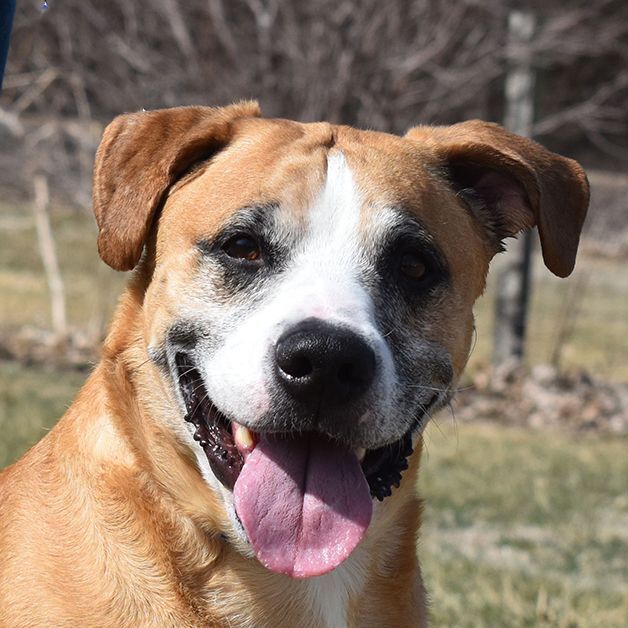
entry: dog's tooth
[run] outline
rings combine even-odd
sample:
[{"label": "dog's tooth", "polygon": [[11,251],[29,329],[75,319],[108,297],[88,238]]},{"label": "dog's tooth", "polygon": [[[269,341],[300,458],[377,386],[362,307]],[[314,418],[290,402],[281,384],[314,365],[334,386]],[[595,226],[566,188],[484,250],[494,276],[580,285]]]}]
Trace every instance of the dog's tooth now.
[{"label": "dog's tooth", "polygon": [[360,462],[362,462],[363,461],[366,454],[366,449],[362,447],[355,449],[356,458],[357,457]]},{"label": "dog's tooth", "polygon": [[234,423],[234,440],[239,450],[245,452],[249,452],[253,450],[255,446],[255,440],[250,430],[246,427],[240,424]]}]

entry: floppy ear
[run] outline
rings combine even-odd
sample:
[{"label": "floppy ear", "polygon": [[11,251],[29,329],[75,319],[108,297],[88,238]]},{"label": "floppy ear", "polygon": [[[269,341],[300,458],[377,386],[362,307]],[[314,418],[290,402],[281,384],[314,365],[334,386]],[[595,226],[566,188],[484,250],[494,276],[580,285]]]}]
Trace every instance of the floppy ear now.
[{"label": "floppy ear", "polygon": [[564,278],[573,270],[580,234],[589,203],[589,187],[585,173],[578,163],[548,151],[535,142],[508,132],[497,124],[475,120],[444,127],[416,127],[407,132],[406,137],[432,149],[443,159],[455,188],[464,196],[470,193],[481,203],[483,212],[487,212],[491,226],[499,239],[515,235],[524,229],[537,225],[545,264],[555,274]]},{"label": "floppy ear", "polygon": [[140,259],[145,240],[169,187],[195,163],[210,156],[225,146],[231,139],[233,121],[239,118],[261,115],[256,102],[243,102],[225,108],[185,107],[134,113],[118,116],[106,129],[96,155],[93,179],[93,209],[98,227],[98,250],[103,260],[116,270],[131,270]]}]

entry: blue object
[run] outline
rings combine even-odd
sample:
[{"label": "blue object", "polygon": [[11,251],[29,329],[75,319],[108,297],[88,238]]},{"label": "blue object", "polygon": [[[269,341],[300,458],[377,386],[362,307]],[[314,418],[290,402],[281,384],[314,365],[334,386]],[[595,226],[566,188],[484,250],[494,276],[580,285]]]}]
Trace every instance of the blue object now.
[{"label": "blue object", "polygon": [[0,90],[3,82],[5,68],[8,52],[10,37],[15,10],[16,0],[0,0]]}]

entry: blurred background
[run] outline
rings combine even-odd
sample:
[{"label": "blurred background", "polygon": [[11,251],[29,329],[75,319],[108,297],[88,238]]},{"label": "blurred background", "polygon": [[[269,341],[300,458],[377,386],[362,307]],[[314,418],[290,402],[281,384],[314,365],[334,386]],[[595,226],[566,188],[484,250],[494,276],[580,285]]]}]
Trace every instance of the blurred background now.
[{"label": "blurred background", "polygon": [[93,365],[117,298],[129,278],[106,267],[97,257],[90,197],[91,167],[102,129],[115,115],[127,111],[188,104],[222,105],[241,98],[258,98],[266,115],[310,121],[322,119],[398,133],[418,123],[447,124],[474,117],[496,121],[584,164],[592,186],[592,201],[576,270],[568,280],[558,280],[543,267],[535,237],[519,240],[495,261],[487,292],[477,305],[477,337],[465,381],[452,407],[441,412],[428,428],[419,490],[425,499],[424,524],[418,548],[431,601],[434,626],[625,626],[628,621],[628,101],[628,4],[623,0],[517,2],[465,0],[108,0],[20,1],[17,9],[0,111],[0,465],[12,463],[60,418]]}]

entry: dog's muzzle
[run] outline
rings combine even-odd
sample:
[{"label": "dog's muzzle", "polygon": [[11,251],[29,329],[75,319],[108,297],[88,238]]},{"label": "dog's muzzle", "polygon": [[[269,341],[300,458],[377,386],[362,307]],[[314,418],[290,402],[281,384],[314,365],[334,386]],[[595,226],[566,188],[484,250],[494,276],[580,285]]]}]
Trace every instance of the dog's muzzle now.
[{"label": "dog's muzzle", "polygon": [[350,329],[314,319],[305,319],[282,334],[271,351],[273,390],[272,412],[260,419],[224,416],[211,400],[192,354],[179,353],[176,357],[178,383],[186,406],[186,420],[195,425],[194,438],[203,449],[214,475],[227,488],[232,490],[235,509],[259,561],[271,570],[301,578],[320,575],[334,568],[348,556],[363,537],[371,517],[373,496],[381,501],[399,484],[413,449],[412,436],[437,400],[437,394],[415,420],[410,429],[395,442],[370,450],[358,447],[361,419],[367,416],[378,371],[376,353],[366,340]]}]

